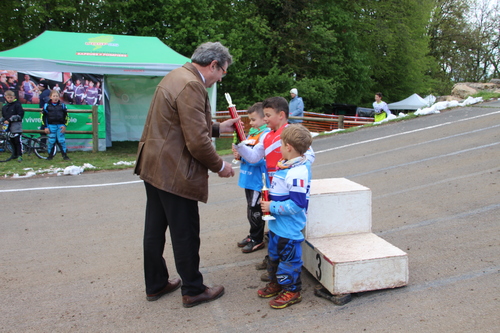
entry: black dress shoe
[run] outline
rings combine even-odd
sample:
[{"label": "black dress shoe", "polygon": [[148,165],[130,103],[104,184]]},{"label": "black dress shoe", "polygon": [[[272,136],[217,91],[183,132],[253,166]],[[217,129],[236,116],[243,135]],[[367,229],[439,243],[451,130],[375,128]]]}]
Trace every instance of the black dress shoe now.
[{"label": "black dress shoe", "polygon": [[215,300],[221,297],[224,293],[224,286],[215,286],[210,288],[207,287],[205,291],[198,295],[194,296],[184,295],[182,299],[183,305],[186,308],[192,307],[197,305]]},{"label": "black dress shoe", "polygon": [[177,289],[181,286],[181,281],[178,277],[169,281],[168,282],[165,288],[163,288],[160,292],[153,294],[147,294],[147,300],[150,301],[155,301],[159,299],[161,297],[166,294],[174,291]]}]

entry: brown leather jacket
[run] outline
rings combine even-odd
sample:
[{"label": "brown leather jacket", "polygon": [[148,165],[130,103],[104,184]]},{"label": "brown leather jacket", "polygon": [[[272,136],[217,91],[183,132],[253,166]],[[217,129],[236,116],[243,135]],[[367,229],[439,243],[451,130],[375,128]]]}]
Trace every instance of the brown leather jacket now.
[{"label": "brown leather jacket", "polygon": [[223,162],[216,152],[211,140],[211,136],[219,136],[219,123],[212,123],[210,104],[207,91],[198,70],[190,63],[186,63],[183,67],[177,68],[165,76],[159,84],[152,100],[139,146],[134,174],[140,175],[141,179],[162,190],[186,198],[207,203],[208,197],[208,169],[217,173],[222,168]]}]

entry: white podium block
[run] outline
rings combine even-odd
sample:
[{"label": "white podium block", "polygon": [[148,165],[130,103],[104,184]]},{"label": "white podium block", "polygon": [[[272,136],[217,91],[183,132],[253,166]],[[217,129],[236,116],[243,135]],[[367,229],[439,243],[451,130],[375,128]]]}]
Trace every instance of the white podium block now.
[{"label": "white podium block", "polygon": [[382,289],[400,287],[408,284],[408,258],[406,253],[371,232],[372,219],[371,214],[371,193],[370,189],[344,178],[312,180],[308,213],[308,219],[304,232],[306,241],[303,247],[303,258],[304,266],[332,295],[340,295]]},{"label": "white podium block", "polygon": [[364,232],[371,232],[371,193],[370,189],[344,178],[333,178],[331,179],[322,179],[312,180],[310,198],[308,210],[308,218],[305,229],[305,239],[335,235]]},{"label": "white podium block", "polygon": [[407,254],[398,248],[372,233],[360,233],[356,234],[344,235],[310,239],[306,240],[303,246],[303,255],[304,267],[331,293],[336,295],[399,287],[407,285],[408,281],[408,261]]}]

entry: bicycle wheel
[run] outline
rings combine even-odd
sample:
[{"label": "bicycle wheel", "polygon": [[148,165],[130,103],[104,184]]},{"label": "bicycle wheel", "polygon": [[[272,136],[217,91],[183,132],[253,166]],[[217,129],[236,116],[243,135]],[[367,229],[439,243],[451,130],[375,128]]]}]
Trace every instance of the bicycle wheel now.
[{"label": "bicycle wheel", "polygon": [[1,141],[3,141],[1,145],[2,149],[3,149],[7,152],[11,153],[13,152],[13,148],[11,143],[9,139],[10,138],[6,138]]},{"label": "bicycle wheel", "polygon": [[[48,137],[46,136],[41,136],[38,138],[32,138],[32,145],[31,147],[36,156],[41,159],[47,159],[49,155],[48,150]],[[54,157],[57,153],[57,145],[54,145],[53,150],[52,148],[53,154]]]},{"label": "bicycle wheel", "polygon": [[0,140],[0,162],[5,162],[11,160],[13,155],[12,150],[13,152],[13,148],[11,145],[10,140],[7,139],[9,138],[3,138],[1,139]]}]

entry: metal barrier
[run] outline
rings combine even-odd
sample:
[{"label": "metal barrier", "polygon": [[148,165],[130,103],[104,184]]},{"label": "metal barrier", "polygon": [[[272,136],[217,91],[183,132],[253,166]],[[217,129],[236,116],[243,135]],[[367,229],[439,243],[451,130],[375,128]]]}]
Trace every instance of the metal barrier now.
[{"label": "metal barrier", "polygon": [[[303,120],[302,124],[312,132],[325,132],[340,129],[344,129],[363,125],[373,123],[373,118],[367,117],[346,116],[340,115],[333,115],[309,112],[304,112],[304,117],[289,117],[289,119],[299,119]],[[237,112],[241,117],[244,124],[245,132],[248,132],[250,128],[249,120],[247,114],[247,110],[238,110]],[[222,121],[229,119],[230,116],[228,111],[217,111],[214,119]],[[223,134],[220,136],[231,136],[229,135]]]}]

